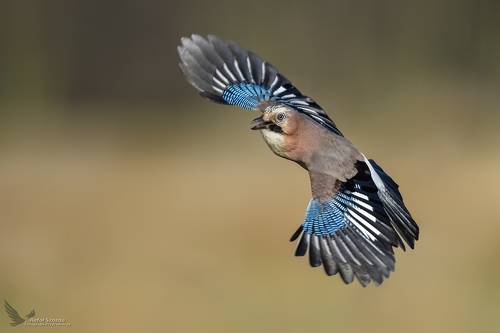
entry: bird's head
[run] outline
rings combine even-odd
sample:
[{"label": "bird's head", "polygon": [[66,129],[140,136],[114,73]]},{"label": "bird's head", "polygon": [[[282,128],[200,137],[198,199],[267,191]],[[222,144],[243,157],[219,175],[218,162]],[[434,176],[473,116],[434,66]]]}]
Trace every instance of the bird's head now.
[{"label": "bird's head", "polygon": [[299,130],[301,118],[299,113],[295,110],[287,106],[278,104],[279,105],[270,105],[265,108],[262,115],[251,122],[251,130],[260,130],[268,146],[278,155],[286,158],[290,158],[289,153],[292,149]]},{"label": "bird's head", "polygon": [[251,129],[254,130],[270,131],[284,136],[288,136],[296,134],[298,127],[298,111],[284,105],[271,105],[266,107],[262,115],[252,121],[251,125],[252,125]]}]

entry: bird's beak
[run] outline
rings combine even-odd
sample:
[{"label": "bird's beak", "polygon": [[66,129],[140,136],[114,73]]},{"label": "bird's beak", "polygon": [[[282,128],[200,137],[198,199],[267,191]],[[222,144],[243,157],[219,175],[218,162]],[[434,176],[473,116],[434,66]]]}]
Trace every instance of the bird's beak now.
[{"label": "bird's beak", "polygon": [[269,121],[265,121],[262,116],[259,117],[254,119],[251,123],[251,129],[254,130],[258,130],[266,128],[273,123]]}]

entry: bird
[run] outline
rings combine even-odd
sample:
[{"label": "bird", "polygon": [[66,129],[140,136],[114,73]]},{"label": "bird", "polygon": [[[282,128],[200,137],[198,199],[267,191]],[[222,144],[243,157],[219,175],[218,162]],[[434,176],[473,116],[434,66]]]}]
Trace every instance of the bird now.
[{"label": "bird", "polygon": [[344,284],[350,284],[356,279],[364,288],[371,282],[378,286],[395,270],[395,247],[406,251],[405,242],[412,250],[419,235],[419,227],[404,204],[398,185],[373,159],[369,159],[346,138],[326,112],[316,101],[300,92],[277,68],[254,53],[233,42],[214,35],[202,36],[194,34],[189,37],[183,37],[177,49],[180,60],[179,66],[186,79],[202,96],[213,102],[240,107],[246,111],[260,111],[260,116],[252,120],[250,129],[259,131],[270,150],[279,157],[295,162],[308,172],[311,186],[311,198],[306,208],[304,221],[291,237],[290,242],[297,241],[295,256],[308,256],[310,267],[322,266],[327,276],[339,275]]},{"label": "bird", "polygon": [[23,323],[27,320],[31,318],[35,317],[35,311],[34,309],[24,317],[26,317],[26,319],[22,317],[21,316],[15,308],[13,308],[5,299],[4,304],[5,310],[11,320],[10,326],[15,326],[19,325]]}]

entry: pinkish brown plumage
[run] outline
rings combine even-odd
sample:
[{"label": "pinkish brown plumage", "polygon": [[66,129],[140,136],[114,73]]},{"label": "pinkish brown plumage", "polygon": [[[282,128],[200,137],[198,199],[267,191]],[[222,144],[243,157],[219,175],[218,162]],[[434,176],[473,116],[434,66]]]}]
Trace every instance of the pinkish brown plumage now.
[{"label": "pinkish brown plumage", "polygon": [[263,113],[252,122],[252,129],[260,131],[267,145],[276,155],[296,162],[309,172],[312,196],[307,208],[304,222],[292,237],[292,241],[300,237],[295,254],[300,257],[308,253],[310,265],[314,267],[322,265],[328,275],[339,274],[345,283],[351,283],[355,277],[364,287],[371,281],[380,284],[393,271],[395,261],[393,247],[405,249],[403,240],[413,248],[419,234],[419,229],[405,206],[397,185],[374,160],[369,160],[342,134],[333,121],[313,99],[304,95],[274,67],[253,53],[240,47],[236,43],[222,40],[210,34],[207,39],[193,34],[190,38],[183,38],[178,50],[181,61],[180,67],[189,82],[205,97],[216,102],[238,106]]},{"label": "pinkish brown plumage", "polygon": [[[310,172],[312,196],[322,201],[328,200],[338,189],[337,183],[346,181],[354,176],[358,172],[354,166],[357,161],[362,161],[363,157],[350,141],[343,137],[329,131],[306,116],[287,106],[271,104],[262,109],[263,115],[254,121],[254,128],[261,131],[264,139],[273,152],[279,156],[296,162]],[[277,133],[268,128],[272,124],[279,126],[283,133]],[[284,117],[281,121],[277,120],[280,116]]]}]

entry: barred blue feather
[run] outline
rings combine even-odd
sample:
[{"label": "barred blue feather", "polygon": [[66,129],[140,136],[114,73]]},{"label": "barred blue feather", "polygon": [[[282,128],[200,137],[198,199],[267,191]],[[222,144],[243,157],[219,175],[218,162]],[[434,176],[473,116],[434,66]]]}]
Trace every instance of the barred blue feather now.
[{"label": "barred blue feather", "polygon": [[311,199],[306,211],[306,215],[303,227],[304,232],[320,236],[331,235],[341,228],[346,226],[346,219],[344,215],[345,208],[336,204],[337,196],[336,196],[327,201],[322,203],[315,199]]},{"label": "barred blue feather", "polygon": [[259,85],[250,83],[240,83],[228,86],[222,93],[222,97],[228,104],[235,105],[247,110],[252,110],[256,109],[261,101],[268,101],[272,99],[269,91],[263,87]]},{"label": "barred blue feather", "polygon": [[374,226],[377,219],[374,215],[374,204],[368,201],[364,202],[361,198],[369,198],[364,194],[355,190],[360,189],[359,184],[354,184],[355,191],[351,192],[345,188],[338,192],[331,198],[325,202],[321,202],[316,199],[311,199],[306,210],[306,216],[303,225],[304,232],[318,236],[332,235],[337,231],[347,226],[351,226],[357,230],[361,236],[369,240],[373,240],[386,237],[377,229],[379,226]]}]

